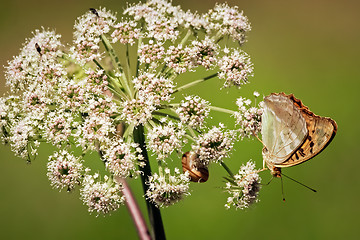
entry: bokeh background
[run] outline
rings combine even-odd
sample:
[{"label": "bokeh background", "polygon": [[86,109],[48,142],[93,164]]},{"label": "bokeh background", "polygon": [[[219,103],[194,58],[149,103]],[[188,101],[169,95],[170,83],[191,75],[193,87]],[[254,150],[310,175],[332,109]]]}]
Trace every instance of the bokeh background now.
[{"label": "bokeh background", "polygon": [[[234,109],[235,99],[240,96],[250,97],[254,89],[265,95],[275,92],[293,93],[318,115],[330,116],[337,121],[339,127],[337,136],[325,151],[307,163],[284,170],[288,175],[318,190],[314,193],[291,181],[284,179],[286,202],[282,201],[280,180],[276,179],[269,186],[264,186],[260,193],[260,202],[246,211],[225,210],[226,194],[219,188],[223,186],[221,178],[226,173],[220,166],[210,166],[210,180],[204,184],[192,184],[192,195],[176,205],[162,210],[167,239],[358,239],[360,207],[359,177],[360,159],[357,152],[359,148],[359,126],[360,60],[360,2],[348,0],[304,0],[300,1],[278,0],[271,1],[261,0],[228,0],[229,5],[238,5],[250,19],[253,28],[243,49],[251,55],[255,68],[255,77],[243,89],[219,90],[221,83],[217,80],[205,83],[201,87],[200,95],[215,105]],[[46,174],[46,160],[50,151],[47,146],[40,149],[40,156],[30,164],[13,156],[8,147],[0,145],[0,239],[137,239],[136,231],[125,207],[106,217],[90,215],[79,199],[79,193],[58,192],[50,187]],[[103,6],[121,13],[126,1],[119,0],[44,1],[0,0],[0,67],[17,54],[26,37],[32,37],[30,32],[42,26],[52,28],[63,35],[63,42],[71,43],[73,22],[89,8]],[[261,145],[257,140],[239,142],[232,157],[226,161],[235,172],[244,161],[255,159],[258,167],[262,167]],[[173,0],[175,5],[181,4],[183,8],[205,12],[216,3],[212,0]],[[140,182],[132,180],[131,184],[141,206],[145,210]],[[6,93],[4,77],[0,75],[0,94]],[[224,121],[224,114],[213,115],[213,122]],[[270,178],[270,174],[266,172],[261,174],[265,182]],[[196,89],[190,93],[198,93]]]}]

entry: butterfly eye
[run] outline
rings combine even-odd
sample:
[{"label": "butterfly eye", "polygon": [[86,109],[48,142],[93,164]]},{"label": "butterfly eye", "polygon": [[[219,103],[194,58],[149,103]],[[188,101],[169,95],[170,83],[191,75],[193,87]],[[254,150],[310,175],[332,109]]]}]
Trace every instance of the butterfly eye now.
[{"label": "butterfly eye", "polygon": [[189,172],[190,178],[191,176],[191,181],[196,182],[205,182],[208,180],[209,176],[209,172],[207,168],[203,167],[196,167],[198,160],[199,162],[198,155],[192,152],[186,152],[182,157],[182,162],[183,172]]}]

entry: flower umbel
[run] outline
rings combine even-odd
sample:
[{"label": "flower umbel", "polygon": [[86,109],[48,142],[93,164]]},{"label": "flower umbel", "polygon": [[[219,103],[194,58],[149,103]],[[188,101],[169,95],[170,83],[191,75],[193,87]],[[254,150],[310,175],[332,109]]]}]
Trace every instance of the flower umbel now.
[{"label": "flower umbel", "polygon": [[[251,107],[250,105],[252,100],[241,97],[237,99],[236,103],[238,107],[238,111],[234,113],[234,115],[236,119],[236,123],[239,127],[239,131],[240,135],[241,138],[248,137],[250,137],[258,134],[261,130],[261,118],[263,111],[263,102],[259,102],[258,107],[255,106]],[[259,93],[255,92],[254,93],[255,98],[259,97]]]},{"label": "flower umbel", "polygon": [[210,103],[206,100],[202,99],[198,96],[185,96],[185,101],[181,101],[180,106],[176,109],[176,113],[178,114],[180,119],[183,124],[187,124],[192,127],[195,128],[200,128],[203,126],[205,119],[209,114],[210,110],[209,107]]},{"label": "flower umbel", "polygon": [[253,66],[248,56],[245,52],[235,49],[231,51],[225,47],[224,51],[226,55],[225,55],[220,59],[218,64],[221,71],[219,74],[219,78],[225,79],[224,87],[235,86],[239,88],[243,85],[247,83],[249,77],[253,76]]},{"label": "flower umbel", "polygon": [[192,147],[194,153],[198,155],[200,167],[206,167],[212,162],[222,162],[224,158],[228,157],[231,150],[232,150],[235,138],[235,133],[230,130],[225,130],[225,126],[223,124],[219,124],[219,128],[215,126],[206,133],[198,137],[196,143]]},{"label": "flower umbel", "polygon": [[50,181],[52,186],[59,189],[67,188],[67,191],[71,191],[77,185],[81,185],[82,177],[84,173],[83,160],[77,158],[72,154],[64,150],[59,151],[55,153],[49,157],[49,161],[47,165],[48,172],[47,175]]},{"label": "flower umbel", "polygon": [[127,177],[135,177],[142,173],[138,169],[139,166],[142,166],[141,162],[137,161],[140,159],[141,161],[141,150],[136,143],[128,143],[124,142],[122,138],[116,137],[109,139],[108,143],[102,145],[100,148],[103,153],[102,157],[105,162],[106,167],[109,171],[111,173],[118,177],[126,178]]},{"label": "flower umbel", "polygon": [[104,176],[104,181],[100,181],[98,173],[93,175],[85,175],[83,182],[83,187],[80,192],[82,201],[83,200],[84,204],[88,206],[88,212],[95,212],[99,215],[102,214],[106,214],[110,212],[118,209],[123,203],[125,199],[121,194],[121,189],[122,187],[118,184],[114,182],[106,176]]},{"label": "flower umbel", "polygon": [[[237,101],[238,111],[221,108],[204,99],[203,84],[216,80],[220,81],[213,93],[221,94],[222,88],[234,86],[238,88],[248,83],[253,73],[253,65],[249,55],[241,49],[251,28],[247,17],[236,7],[232,7],[227,4],[217,4],[205,14],[186,11],[166,0],[149,0],[144,3],[128,4],[121,17],[105,8],[89,9],[75,21],[72,45],[61,43],[61,36],[54,31],[42,28],[33,32],[33,36],[26,40],[19,54],[9,61],[5,74],[6,83],[10,89],[10,95],[0,98],[0,137],[3,143],[8,143],[15,154],[29,161],[37,156],[40,143],[51,144],[58,150],[49,157],[47,175],[53,187],[70,191],[79,185],[81,198],[91,213],[106,214],[119,208],[124,202],[123,192],[126,179],[139,177],[147,189],[145,196],[151,214],[159,210],[155,207],[171,206],[189,194],[190,180],[204,183],[209,178],[210,164],[219,163],[223,166],[225,159],[230,157],[235,142],[258,132],[261,127],[261,105],[250,108],[250,102],[239,96]],[[256,198],[258,178],[250,174],[251,164],[233,178],[234,186],[228,189],[232,191],[235,185],[241,189],[242,195],[232,200],[236,206],[246,206]],[[232,129],[220,123],[212,123],[215,111],[236,116],[235,126],[240,129]],[[191,157],[184,168],[185,173],[180,173],[181,156]],[[100,168],[89,159],[90,155],[99,156]],[[197,87],[196,95],[184,92],[191,87]],[[116,183],[113,179],[121,179],[121,184]],[[149,159],[148,152],[153,153]]]},{"label": "flower umbel", "polygon": [[233,206],[237,209],[241,209],[248,208],[252,204],[258,201],[258,193],[261,187],[260,183],[261,179],[258,173],[259,171],[255,169],[255,162],[249,161],[244,165],[242,165],[238,173],[234,175],[227,179],[228,181],[225,188],[227,192],[231,195],[227,200],[227,202],[225,205],[226,208]]},{"label": "flower umbel", "polygon": [[159,174],[155,173],[150,177],[148,183],[147,183],[149,187],[146,193],[146,196],[148,199],[159,207],[166,207],[172,205],[181,200],[186,196],[190,194],[189,191],[189,183],[190,179],[188,173],[180,174],[179,169],[175,168],[174,171],[175,175],[171,175],[169,168],[165,168],[163,172],[160,168]]},{"label": "flower umbel", "polygon": [[[154,127],[148,134],[148,146],[156,155],[158,160],[164,160],[175,150],[179,150],[182,148],[184,141],[185,131],[181,125],[176,125],[171,121],[167,121],[167,125]],[[166,122],[166,119],[162,121]]]}]

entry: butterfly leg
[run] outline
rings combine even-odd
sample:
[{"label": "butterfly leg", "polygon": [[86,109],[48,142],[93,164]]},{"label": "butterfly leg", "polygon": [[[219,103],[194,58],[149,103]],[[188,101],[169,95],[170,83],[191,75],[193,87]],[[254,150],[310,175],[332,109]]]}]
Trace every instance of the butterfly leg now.
[{"label": "butterfly leg", "polygon": [[268,183],[264,184],[261,185],[266,186],[270,184],[274,178],[274,176],[272,176],[270,180],[269,179]]}]

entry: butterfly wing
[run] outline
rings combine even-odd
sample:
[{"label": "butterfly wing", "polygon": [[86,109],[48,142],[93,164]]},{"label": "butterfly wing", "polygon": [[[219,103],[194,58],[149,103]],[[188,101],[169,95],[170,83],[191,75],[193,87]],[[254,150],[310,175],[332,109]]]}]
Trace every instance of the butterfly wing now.
[{"label": "butterfly wing", "polygon": [[268,165],[281,164],[287,160],[296,152],[298,148],[305,140],[308,134],[308,130],[306,125],[306,121],[298,107],[294,103],[288,96],[283,93],[277,94],[274,93],[264,98],[264,111],[262,117],[262,140],[266,149],[266,155],[264,158]]},{"label": "butterfly wing", "polygon": [[303,105],[301,101],[297,99],[292,95],[286,96],[293,102],[295,106],[299,109],[307,123],[308,135],[303,143],[291,157],[284,162],[274,166],[279,167],[287,167],[296,165],[304,162],[312,158],[318,154],[331,142],[335,135],[337,131],[337,125],[335,121],[329,118],[325,117],[318,116],[311,112],[307,107]]}]

